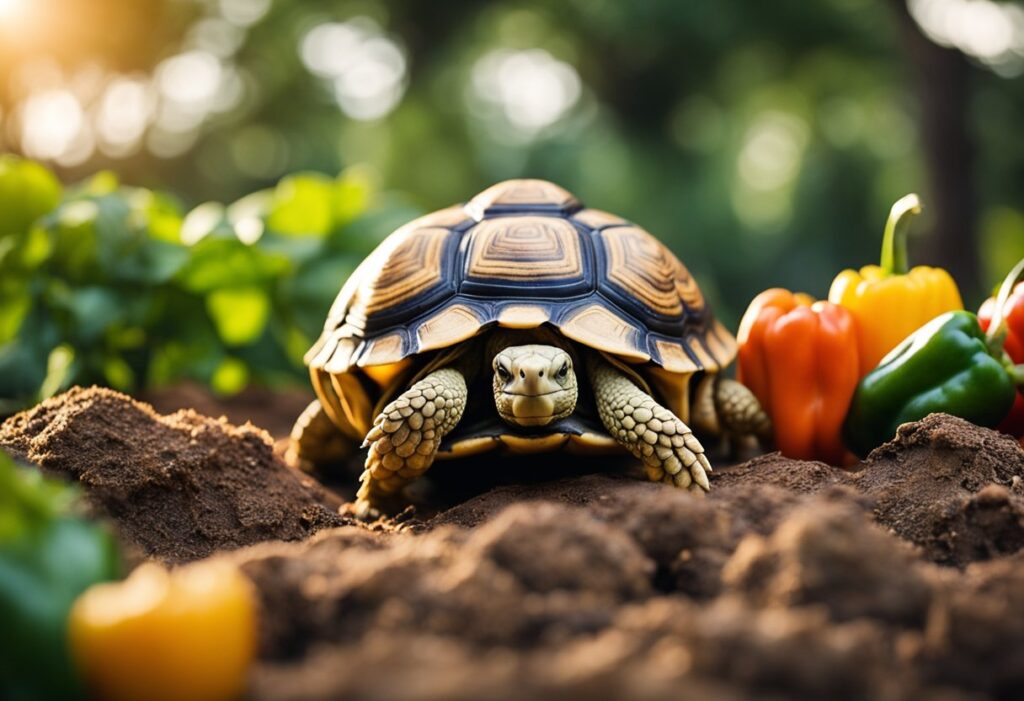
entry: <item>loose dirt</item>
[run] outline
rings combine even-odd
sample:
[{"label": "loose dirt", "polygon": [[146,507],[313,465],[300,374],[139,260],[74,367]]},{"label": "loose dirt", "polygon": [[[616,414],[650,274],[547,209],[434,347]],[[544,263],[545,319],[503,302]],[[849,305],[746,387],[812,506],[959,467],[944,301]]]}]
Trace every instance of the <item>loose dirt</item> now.
[{"label": "loose dirt", "polygon": [[[1016,699],[1024,692],[1024,450],[1013,440],[948,416],[936,415],[906,427],[853,471],[769,455],[716,471],[706,499],[628,478],[607,467],[568,457],[561,477],[537,474],[553,462],[516,463],[491,457],[461,466],[422,491],[417,511],[369,526],[341,522],[333,494],[279,462],[263,432],[181,412],[163,417],[119,394],[77,389],[0,426],[0,444],[46,469],[78,480],[96,511],[116,521],[125,539],[156,558],[176,563],[223,549],[255,583],[262,600],[261,654],[250,681],[252,699],[610,699]],[[513,474],[522,465],[524,481],[472,488],[455,504],[445,481],[471,473]]]},{"label": "loose dirt", "polygon": [[287,469],[273,453],[269,435],[250,424],[239,427],[186,410],[160,417],[149,406],[107,389],[75,389],[9,419],[0,426],[0,448],[53,474],[63,475],[79,483],[92,510],[115,521],[122,538],[142,553],[174,564],[205,557],[219,550],[232,549],[267,540],[302,540],[320,529],[345,523],[337,513],[338,500],[308,477]]}]

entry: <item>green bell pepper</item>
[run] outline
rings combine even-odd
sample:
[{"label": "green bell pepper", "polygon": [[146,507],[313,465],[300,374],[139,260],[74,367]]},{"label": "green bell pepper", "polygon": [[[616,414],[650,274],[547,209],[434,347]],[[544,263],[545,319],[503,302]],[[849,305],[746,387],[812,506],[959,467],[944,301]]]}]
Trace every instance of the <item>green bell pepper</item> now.
[{"label": "green bell pepper", "polygon": [[1001,345],[992,348],[975,315],[965,311],[955,311],[941,315],[914,332],[881,361],[877,367],[862,379],[857,388],[845,421],[844,434],[848,447],[862,457],[879,445],[892,438],[901,424],[922,419],[929,414],[937,412],[949,413],[983,426],[994,427],[1007,415],[1015,398],[1015,370],[1008,366]]},{"label": "green bell pepper", "polygon": [[115,540],[106,529],[74,516],[71,512],[77,492],[65,485],[44,479],[36,470],[18,468],[6,454],[0,451],[0,651],[0,684],[4,698],[12,701],[83,698],[84,693],[70,658],[66,629],[68,612],[75,598],[91,584],[115,578],[120,574]]}]

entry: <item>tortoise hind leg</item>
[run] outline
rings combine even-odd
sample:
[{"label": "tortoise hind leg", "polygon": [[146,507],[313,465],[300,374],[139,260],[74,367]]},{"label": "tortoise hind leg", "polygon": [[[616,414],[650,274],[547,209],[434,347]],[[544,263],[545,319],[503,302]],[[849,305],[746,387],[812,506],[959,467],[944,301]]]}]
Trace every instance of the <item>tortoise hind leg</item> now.
[{"label": "tortoise hind leg", "polygon": [[329,418],[319,400],[313,400],[298,418],[293,426],[285,459],[288,464],[307,472],[312,472],[342,463],[354,453],[355,445],[353,441],[339,431],[336,425]]},{"label": "tortoise hind leg", "polygon": [[740,382],[717,375],[705,375],[698,383],[693,395],[691,417],[694,427],[703,435],[727,441],[730,453],[734,456],[740,452],[742,447],[755,441],[768,445],[772,438],[772,422],[751,391]]},{"label": "tortoise hind leg", "polygon": [[374,518],[397,495],[407,483],[424,473],[432,464],[443,437],[455,428],[464,411],[468,395],[465,377],[458,369],[447,367],[431,372],[387,405],[375,419],[363,445],[369,449],[355,505],[356,515],[361,518]]},{"label": "tortoise hind leg", "polygon": [[695,492],[707,491],[711,488],[706,474],[712,469],[699,442],[694,436],[690,428],[670,411],[659,404],[622,372],[596,354],[589,354],[587,367],[601,420],[612,437],[642,462],[648,479],[658,481]]}]

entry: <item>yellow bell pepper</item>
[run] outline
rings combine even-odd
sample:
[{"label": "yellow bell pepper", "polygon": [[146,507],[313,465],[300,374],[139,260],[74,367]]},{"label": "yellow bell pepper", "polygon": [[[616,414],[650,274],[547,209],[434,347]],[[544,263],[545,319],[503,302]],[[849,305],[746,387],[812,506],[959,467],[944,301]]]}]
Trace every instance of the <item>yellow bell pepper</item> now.
[{"label": "yellow bell pepper", "polygon": [[910,217],[922,211],[918,195],[910,194],[897,201],[892,207],[885,231],[880,266],[870,265],[862,267],[860,271],[844,270],[833,280],[828,298],[831,303],[845,307],[854,317],[856,324],[861,377],[875,368],[884,356],[918,328],[943,313],[964,308],[956,283],[946,270],[925,266],[918,266],[908,270],[906,238]]},{"label": "yellow bell pepper", "polygon": [[256,598],[252,585],[234,566],[222,561],[202,561],[170,572],[152,562],[138,567],[124,582],[95,585],[81,595],[72,608],[68,623],[71,651],[93,697],[102,701],[180,701],[230,701],[241,697],[245,689],[246,675],[256,651]]}]

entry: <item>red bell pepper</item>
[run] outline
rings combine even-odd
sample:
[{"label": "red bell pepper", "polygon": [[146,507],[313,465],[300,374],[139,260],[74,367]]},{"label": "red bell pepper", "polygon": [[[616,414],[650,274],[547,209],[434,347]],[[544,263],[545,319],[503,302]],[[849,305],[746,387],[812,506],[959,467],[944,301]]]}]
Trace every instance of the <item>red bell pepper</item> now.
[{"label": "red bell pepper", "polygon": [[[1024,363],[1024,282],[1017,283],[1003,305],[1003,320],[1006,325],[1006,335],[1004,349],[1014,363]],[[1019,386],[1015,402],[1009,414],[997,428],[1001,431],[1017,437],[1024,437],[1024,387]],[[983,329],[988,331],[996,310],[996,297],[990,297],[981,306],[978,313],[979,320]]]}]

